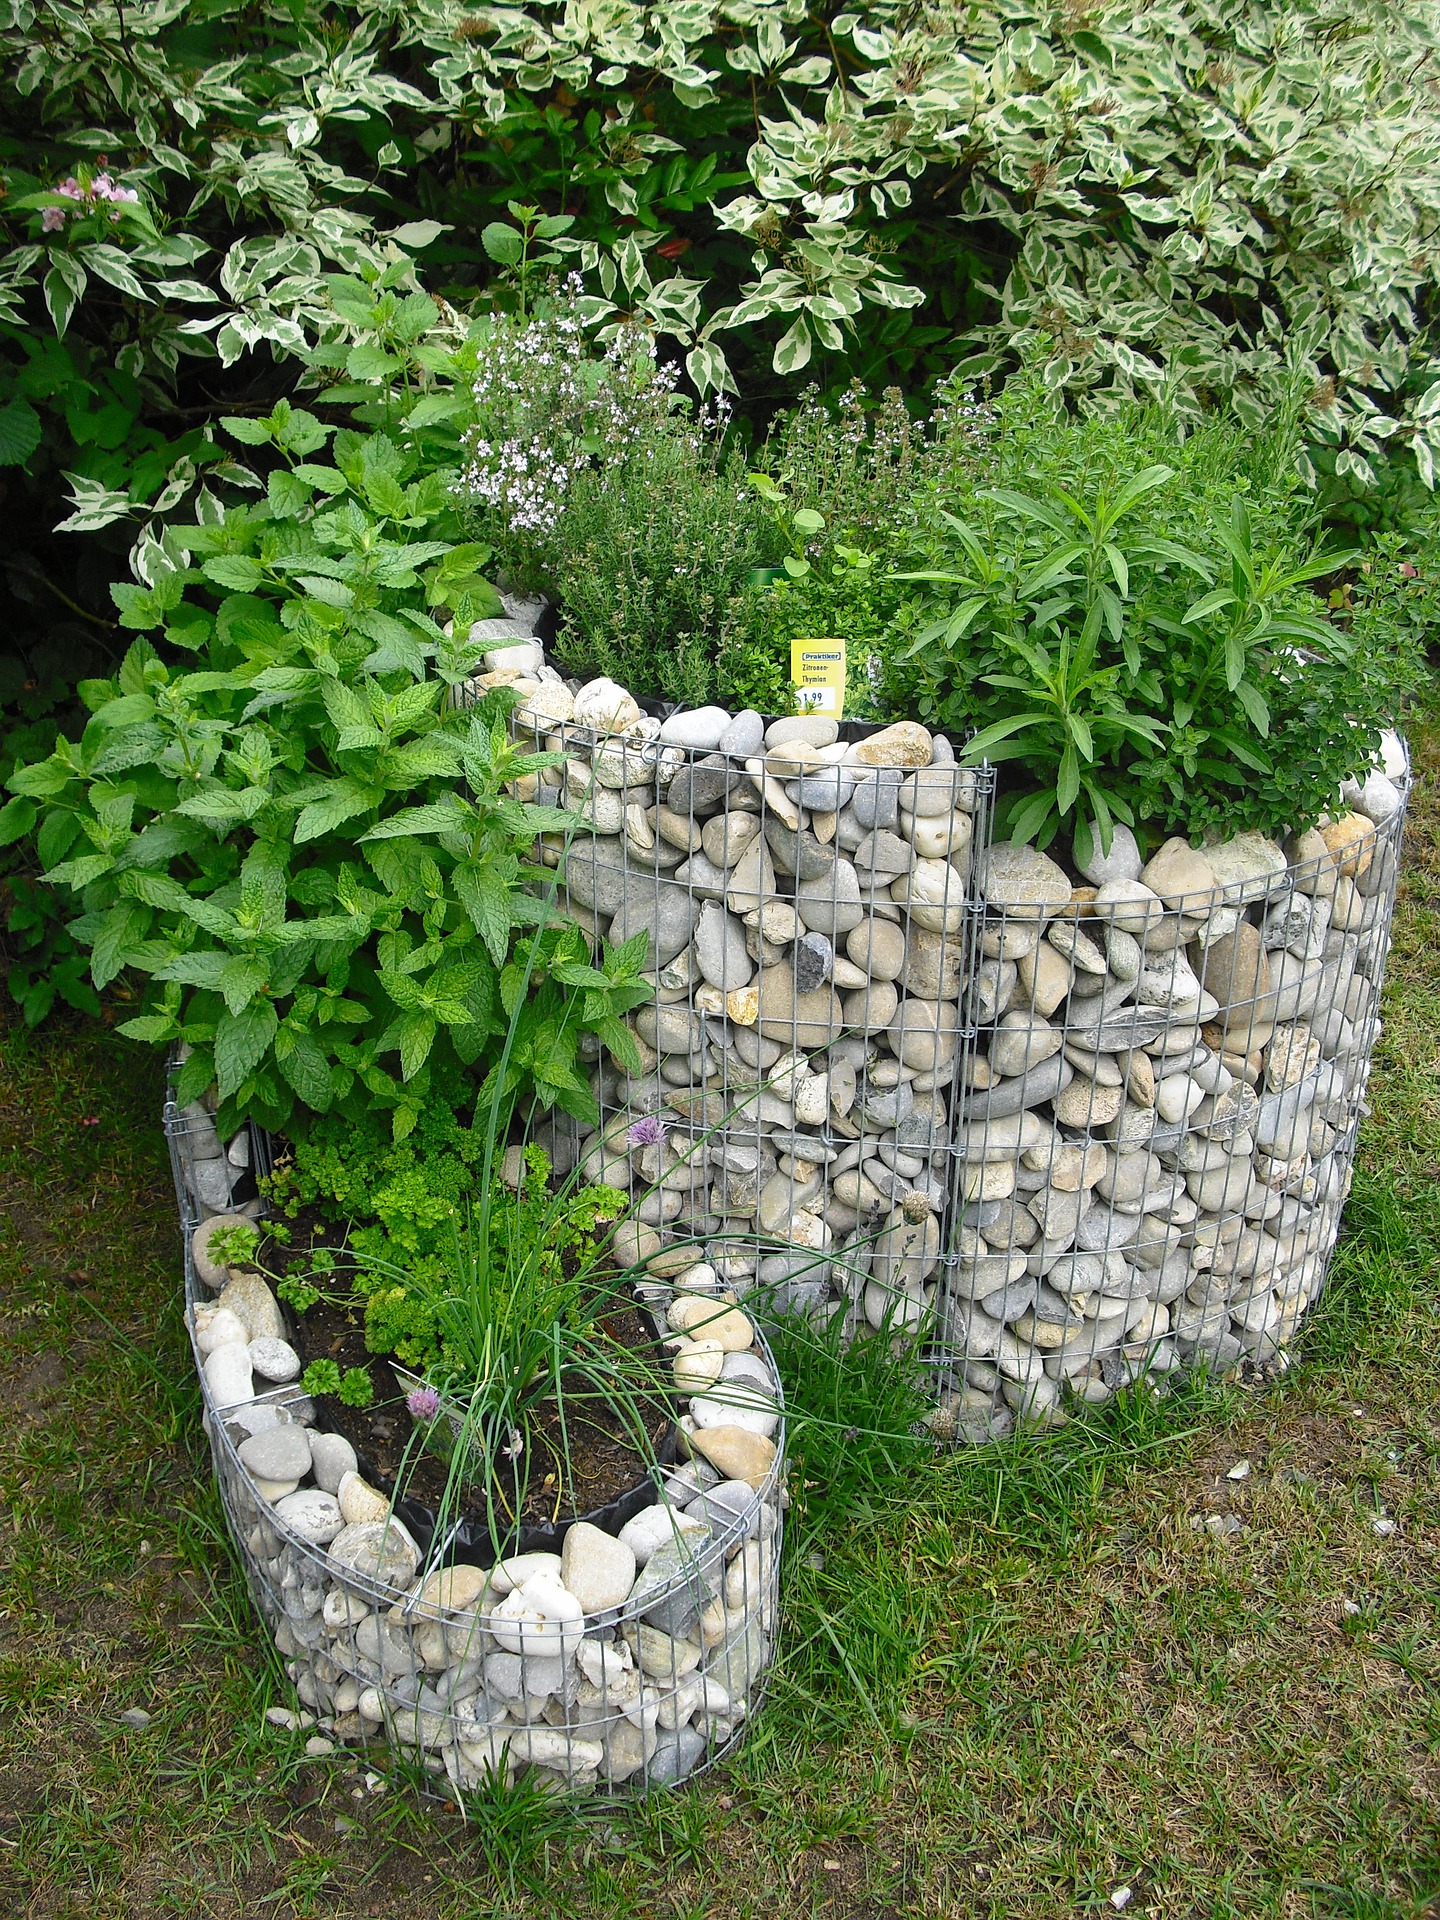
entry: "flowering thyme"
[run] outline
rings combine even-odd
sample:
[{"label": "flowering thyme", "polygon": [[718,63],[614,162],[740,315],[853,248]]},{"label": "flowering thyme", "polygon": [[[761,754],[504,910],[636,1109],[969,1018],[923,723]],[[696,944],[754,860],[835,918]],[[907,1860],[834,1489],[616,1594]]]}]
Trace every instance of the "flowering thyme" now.
[{"label": "flowering thyme", "polygon": [[578,307],[582,283],[574,276],[564,284],[558,309],[520,323],[500,321],[481,351],[472,387],[479,422],[468,438],[460,485],[499,525],[499,532],[517,547],[515,559],[540,557],[553,537],[578,475],[591,470],[608,471],[620,464],[648,426],[672,409],[677,369],[656,362],[649,338],[634,328],[622,331],[600,357],[591,352]]}]

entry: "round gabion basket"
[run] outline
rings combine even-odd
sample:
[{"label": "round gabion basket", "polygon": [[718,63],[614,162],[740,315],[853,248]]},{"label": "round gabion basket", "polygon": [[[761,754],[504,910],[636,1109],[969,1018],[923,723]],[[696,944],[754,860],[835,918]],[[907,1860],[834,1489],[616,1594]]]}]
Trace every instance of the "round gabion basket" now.
[{"label": "round gabion basket", "polygon": [[260,1141],[222,1147],[204,1110],[181,1113],[169,1104],[165,1115],[184,1230],[187,1309],[217,1482],[253,1602],[301,1702],[321,1733],[383,1757],[389,1751],[418,1762],[439,1793],[457,1796],[524,1769],[571,1791],[635,1792],[680,1781],[733,1748],[759,1703],[776,1636],[785,1462],[783,1408],[776,1365],[762,1334],[703,1267],[644,1287],[649,1310],[668,1322],[671,1345],[690,1347],[701,1333],[724,1351],[724,1379],[696,1394],[679,1426],[691,1458],[658,1474],[651,1501],[614,1534],[582,1521],[566,1530],[559,1551],[523,1554],[485,1566],[460,1553],[456,1528],[420,1546],[384,1496],[361,1479],[350,1443],[316,1427],[316,1404],[293,1384],[299,1369],[278,1303],[262,1278],[210,1267],[203,1229],[222,1193],[215,1166],[223,1160],[229,1212],[259,1213],[240,1176]]},{"label": "round gabion basket", "polygon": [[507,684],[517,693],[516,729],[568,758],[533,788],[576,822],[550,845],[565,907],[594,938],[650,933],[652,1002],[631,1016],[642,1069],[597,1057],[592,1078],[605,1120],[597,1133],[556,1135],[554,1154],[635,1195],[634,1254],[663,1268],[704,1238],[723,1277],[760,1311],[844,1316],[851,1327],[934,1330],[938,1436],[983,1440],[1184,1365],[1276,1360],[1321,1288],[1338,1231],[1375,1039],[1410,770],[1402,742],[1387,733],[1379,763],[1316,828],[1276,839],[1249,832],[1201,846],[1170,839],[1146,863],[1128,829],[1075,869],[1035,849],[992,840],[993,770],[959,768],[950,742],[909,721],[871,730],[813,715],[774,722],[713,707],[656,718],[611,681],[565,682],[520,627],[498,621],[476,690]]},{"label": "round gabion basket", "polygon": [[954,1092],[970,1044],[964,990],[976,971],[978,927],[966,904],[972,859],[987,840],[992,772],[958,765],[951,742],[916,723],[845,727],[821,714],[775,720],[714,708],[655,717],[609,680],[570,689],[532,641],[497,647],[485,680],[516,689],[515,731],[565,759],[527,784],[526,795],[566,810],[574,825],[544,845],[557,874],[556,904],[597,943],[648,937],[648,1001],[629,1015],[634,1058],[592,1050],[592,1082],[602,1121],[590,1132],[561,1120],[539,1134],[553,1161],[632,1195],[627,1253],[662,1273],[693,1260],[695,1246],[758,1313],[830,1313],[839,1299],[870,1325],[916,1326],[935,1301],[958,1174],[953,1127]]},{"label": "round gabion basket", "polygon": [[1350,792],[1355,807],[1282,845],[1253,833],[1201,848],[1171,839],[1143,867],[1132,836],[1119,829],[1109,856],[1096,853],[1078,886],[1057,862],[1029,847],[993,844],[976,864],[980,962],[966,1007],[977,1037],[956,1119],[964,1172],[938,1329],[944,1386],[939,1429],[977,1439],[1005,1432],[1017,1417],[1059,1418],[1068,1394],[1101,1403],[1124,1384],[1197,1362],[1213,1369],[1276,1359],[1322,1288],[1338,1232],[1375,1043],[1409,778],[1403,748],[1390,736],[1389,767]]}]

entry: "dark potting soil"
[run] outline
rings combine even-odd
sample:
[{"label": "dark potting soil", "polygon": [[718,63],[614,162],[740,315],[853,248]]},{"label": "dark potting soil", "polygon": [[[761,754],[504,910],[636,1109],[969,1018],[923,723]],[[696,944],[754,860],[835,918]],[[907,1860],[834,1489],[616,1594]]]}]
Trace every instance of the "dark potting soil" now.
[{"label": "dark potting soil", "polygon": [[[558,1405],[545,1401],[535,1410],[523,1439],[526,1453],[517,1490],[514,1468],[506,1462],[493,1482],[497,1513],[527,1530],[546,1532],[619,1501],[645,1480],[650,1462],[663,1456],[678,1406],[664,1393],[636,1396],[650,1446],[646,1453],[635,1446],[631,1428],[608,1400],[577,1381],[567,1385],[563,1434]],[[346,1437],[356,1450],[363,1476],[381,1491],[454,1513],[458,1505],[454,1491],[446,1498],[452,1468],[436,1453],[417,1444],[417,1428],[405,1405],[406,1391],[388,1358],[369,1353],[364,1340],[364,1298],[351,1298],[348,1278],[336,1273],[325,1284],[334,1301],[318,1301],[301,1315],[285,1306],[303,1366],[318,1358],[332,1358],[341,1369],[366,1368],[376,1390],[370,1406],[354,1409],[330,1394],[317,1399],[322,1424]],[[289,1245],[267,1244],[260,1257],[272,1270],[309,1276],[309,1249],[336,1246],[338,1237],[317,1208],[305,1208],[290,1225]],[[658,1369],[664,1358],[653,1327],[635,1306],[626,1306],[605,1316],[600,1325],[623,1347],[652,1359]],[[458,1508],[483,1520],[487,1513],[487,1489],[477,1481],[461,1485]]]}]

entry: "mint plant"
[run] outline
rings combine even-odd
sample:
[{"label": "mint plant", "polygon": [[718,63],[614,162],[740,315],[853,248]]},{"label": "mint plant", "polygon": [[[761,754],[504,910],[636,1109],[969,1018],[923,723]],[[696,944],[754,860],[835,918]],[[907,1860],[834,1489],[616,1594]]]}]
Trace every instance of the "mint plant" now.
[{"label": "mint plant", "polygon": [[73,899],[72,937],[89,951],[94,986],[121,984],[141,1005],[120,1029],[134,1038],[185,1049],[176,1092],[183,1105],[217,1082],[225,1130],[249,1116],[279,1128],[306,1111],[388,1109],[397,1134],[414,1125],[439,1062],[469,1067],[479,1084],[496,1066],[511,1009],[524,1008],[503,1067],[504,1092],[589,1115],[592,1098],[574,1057],[582,1028],[628,1059],[634,1050],[621,1016],[643,991],[644,938],[593,959],[579,930],[550,911],[557,875],[530,859],[536,836],[573,829],[572,816],[514,798],[515,784],[556,764],[556,756],[521,752],[505,724],[512,697],[495,692],[470,712],[449,698],[477,666],[473,621],[499,610],[480,545],[462,540],[452,507],[456,357],[419,342],[432,313],[377,283],[339,281],[334,296],[370,318],[372,338],[349,349],[331,391],[375,425],[337,429],[285,401],[263,419],[224,423],[269,465],[262,499],[217,507],[189,526],[172,526],[150,558],[152,581],[113,589],[123,624],[139,632],[116,676],[81,683],[89,724],[13,777],[3,830],[32,832],[47,880]]}]

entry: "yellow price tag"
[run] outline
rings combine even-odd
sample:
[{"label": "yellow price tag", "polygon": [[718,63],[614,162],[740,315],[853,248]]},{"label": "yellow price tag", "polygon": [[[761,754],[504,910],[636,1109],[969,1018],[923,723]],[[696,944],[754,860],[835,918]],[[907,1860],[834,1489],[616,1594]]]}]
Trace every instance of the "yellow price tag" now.
[{"label": "yellow price tag", "polygon": [[822,714],[840,721],[843,717],[846,676],[846,647],[843,638],[810,638],[792,640],[791,677],[797,689],[796,706],[798,712]]}]

